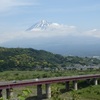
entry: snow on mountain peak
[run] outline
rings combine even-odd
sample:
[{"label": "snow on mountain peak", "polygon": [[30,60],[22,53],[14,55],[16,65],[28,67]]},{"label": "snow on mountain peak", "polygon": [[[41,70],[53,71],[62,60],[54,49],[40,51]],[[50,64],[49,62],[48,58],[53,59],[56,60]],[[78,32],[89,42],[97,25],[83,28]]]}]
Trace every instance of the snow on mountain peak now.
[{"label": "snow on mountain peak", "polygon": [[44,23],[49,23],[45,20],[41,20],[40,22],[46,24]]},{"label": "snow on mountain peak", "polygon": [[60,24],[56,23],[51,23],[45,20],[42,20],[33,25],[25,31],[34,31],[47,30],[52,30],[53,27],[53,29],[60,26]]},{"label": "snow on mountain peak", "polygon": [[46,30],[50,25],[50,23],[45,20],[42,20],[33,25],[29,28],[28,27],[27,31],[40,30]]}]

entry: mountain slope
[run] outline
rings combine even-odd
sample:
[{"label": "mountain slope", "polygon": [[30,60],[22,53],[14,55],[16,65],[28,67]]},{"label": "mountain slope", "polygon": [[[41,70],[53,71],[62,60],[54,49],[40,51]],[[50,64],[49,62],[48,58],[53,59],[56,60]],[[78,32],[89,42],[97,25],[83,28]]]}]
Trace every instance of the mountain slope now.
[{"label": "mountain slope", "polygon": [[70,56],[66,57],[60,56],[62,55],[55,54],[42,50],[37,50],[30,48],[2,48],[1,46],[0,51],[0,71],[11,70],[33,70],[37,69],[50,68],[50,69],[66,67],[72,66],[76,66],[77,64],[81,66],[88,65],[86,66],[92,65],[96,65],[100,64],[100,60],[99,60],[95,58],[89,58],[85,57],[87,58],[76,57],[78,56],[74,57]]},{"label": "mountain slope", "polygon": [[0,71],[7,70],[16,70],[14,69],[21,70],[28,70],[32,69],[31,70],[35,68],[47,67],[51,67],[55,64],[57,64],[61,63],[60,58],[61,58],[62,60],[63,56],[60,55],[59,56],[58,54],[59,58],[55,56],[58,56],[56,55],[55,55],[49,52],[47,52],[43,50],[37,50],[29,48],[30,49],[24,48],[0,48]]}]

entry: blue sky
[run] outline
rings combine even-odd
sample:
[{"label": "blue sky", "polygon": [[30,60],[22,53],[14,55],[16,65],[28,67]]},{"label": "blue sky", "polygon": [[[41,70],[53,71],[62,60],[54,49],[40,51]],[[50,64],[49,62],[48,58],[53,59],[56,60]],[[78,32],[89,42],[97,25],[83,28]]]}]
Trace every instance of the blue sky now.
[{"label": "blue sky", "polygon": [[[93,36],[100,37],[100,0],[0,0],[0,35],[1,39],[0,41],[3,42],[8,39],[9,40],[13,38],[13,36],[14,34],[14,39],[18,33],[16,32],[19,32],[19,35],[21,31],[24,31],[32,25],[38,21],[44,19],[50,22],[55,22],[61,24],[70,26],[74,26],[77,28],[77,32],[76,31],[74,32],[79,34],[78,31],[82,32],[81,33],[86,35],[87,34]],[[11,37],[8,36],[12,35]],[[4,38],[6,39],[3,39]]]}]

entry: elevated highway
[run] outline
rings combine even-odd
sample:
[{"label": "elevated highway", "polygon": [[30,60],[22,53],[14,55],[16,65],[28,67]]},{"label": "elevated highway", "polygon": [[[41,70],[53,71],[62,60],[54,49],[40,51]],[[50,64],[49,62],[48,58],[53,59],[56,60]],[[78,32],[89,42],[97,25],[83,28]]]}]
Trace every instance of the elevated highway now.
[{"label": "elevated highway", "polygon": [[21,80],[23,81],[14,81],[0,82],[0,97],[2,97],[2,90],[5,89],[6,89],[6,94],[8,99],[9,98],[11,93],[10,92],[11,89],[16,88],[35,85],[37,86],[37,96],[40,98],[42,98],[42,85],[45,84],[46,86],[46,94],[47,98],[50,98],[51,96],[51,89],[50,84],[62,82],[63,82],[67,83],[65,84],[66,86],[66,90],[70,89],[69,88],[69,82],[72,81],[73,81],[73,85],[75,90],[79,89],[78,88],[78,80],[81,80],[94,79],[94,84],[97,85],[98,85],[98,79],[100,78],[100,74],[94,74],[90,75],[82,75],[74,76],[60,77],[47,78],[39,79]]}]

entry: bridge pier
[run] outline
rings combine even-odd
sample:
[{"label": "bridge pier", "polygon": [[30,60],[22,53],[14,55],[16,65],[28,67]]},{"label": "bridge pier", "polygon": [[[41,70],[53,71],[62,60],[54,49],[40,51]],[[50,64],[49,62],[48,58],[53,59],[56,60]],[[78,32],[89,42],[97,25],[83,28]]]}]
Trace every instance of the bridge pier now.
[{"label": "bridge pier", "polygon": [[13,96],[13,89],[11,88],[7,89],[6,90],[6,98],[8,99]]},{"label": "bridge pier", "polygon": [[42,98],[42,85],[37,85],[37,96],[39,100]]},{"label": "bridge pier", "polygon": [[95,77],[94,81],[95,85],[98,85],[98,81]]},{"label": "bridge pier", "polygon": [[2,88],[0,91],[0,99],[2,96]]},{"label": "bridge pier", "polygon": [[69,86],[69,82],[68,80],[65,84],[65,87],[66,91],[69,91],[70,87]]},{"label": "bridge pier", "polygon": [[74,82],[73,80],[74,89],[77,90],[78,90],[78,87],[76,79]]},{"label": "bridge pier", "polygon": [[50,84],[46,84],[46,98],[50,99],[51,97],[51,89]]}]

